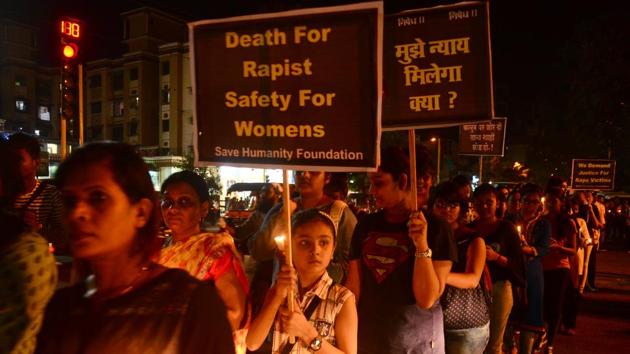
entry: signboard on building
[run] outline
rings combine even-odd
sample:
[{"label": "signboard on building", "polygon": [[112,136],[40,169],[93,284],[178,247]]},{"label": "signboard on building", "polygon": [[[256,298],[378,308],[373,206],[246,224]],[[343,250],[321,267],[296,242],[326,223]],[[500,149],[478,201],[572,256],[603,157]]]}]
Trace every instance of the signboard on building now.
[{"label": "signboard on building", "polygon": [[614,190],[614,185],[616,162],[615,160],[593,159],[572,159],[571,188],[577,190]]},{"label": "signboard on building", "polygon": [[455,5],[408,11],[388,16],[385,21],[383,83],[384,87],[383,106],[383,128],[389,130],[446,126],[452,126],[467,122],[475,122],[492,119],[493,115],[492,73],[488,6],[488,2],[468,2]]},{"label": "signboard on building", "polygon": [[465,155],[500,156],[504,156],[505,140],[507,118],[496,118],[487,122],[466,124],[460,125],[459,134],[459,153]]},{"label": "signboard on building", "polygon": [[195,138],[195,164],[202,165],[256,166],[277,168],[358,171],[373,170],[377,165],[380,130],[381,55],[382,49],[382,2],[372,2],[345,6],[311,9],[189,23],[193,75]]}]

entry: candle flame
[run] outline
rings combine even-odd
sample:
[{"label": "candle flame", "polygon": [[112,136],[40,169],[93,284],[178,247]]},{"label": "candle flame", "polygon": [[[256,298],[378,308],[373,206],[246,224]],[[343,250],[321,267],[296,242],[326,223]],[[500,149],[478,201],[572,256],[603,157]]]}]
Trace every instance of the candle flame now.
[{"label": "candle flame", "polygon": [[274,236],[274,240],[279,250],[284,250],[284,246],[286,237],[284,235]]}]

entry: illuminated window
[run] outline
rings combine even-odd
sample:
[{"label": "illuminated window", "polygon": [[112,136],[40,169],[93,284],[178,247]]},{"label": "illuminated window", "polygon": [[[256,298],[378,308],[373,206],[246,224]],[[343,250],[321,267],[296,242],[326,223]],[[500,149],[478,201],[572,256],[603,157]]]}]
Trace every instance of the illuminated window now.
[{"label": "illuminated window", "polygon": [[39,106],[38,112],[38,116],[40,120],[45,121],[50,121],[50,115],[49,108],[46,106]]},{"label": "illuminated window", "polygon": [[170,93],[170,89],[168,85],[165,85],[162,90],[162,104],[169,104],[170,102],[171,97]]},{"label": "illuminated window", "polygon": [[27,112],[28,108],[27,101],[24,99],[16,99],[15,104],[15,108],[17,112]]}]

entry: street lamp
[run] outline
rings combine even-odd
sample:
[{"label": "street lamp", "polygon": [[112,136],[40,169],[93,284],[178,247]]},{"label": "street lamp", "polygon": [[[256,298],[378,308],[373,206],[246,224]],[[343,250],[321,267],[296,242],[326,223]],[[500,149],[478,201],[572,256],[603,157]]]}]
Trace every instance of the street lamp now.
[{"label": "street lamp", "polygon": [[429,140],[433,143],[437,143],[437,167],[436,180],[436,184],[439,184],[440,180],[441,157],[441,139],[438,137],[433,137]]}]

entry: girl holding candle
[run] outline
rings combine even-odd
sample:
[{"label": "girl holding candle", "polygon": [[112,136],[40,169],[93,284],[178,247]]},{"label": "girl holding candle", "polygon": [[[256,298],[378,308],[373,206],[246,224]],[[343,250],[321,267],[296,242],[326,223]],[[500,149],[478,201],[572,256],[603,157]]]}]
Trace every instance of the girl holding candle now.
[{"label": "girl holding candle", "polygon": [[[279,237],[274,238],[279,248],[284,249],[285,242],[291,242],[295,269],[286,264],[282,266],[275,283],[267,294],[263,307],[257,317],[252,321],[247,338],[247,346],[249,350],[257,350],[263,343],[273,326],[273,336],[272,353],[353,353],[357,351],[357,331],[358,321],[354,294],[344,287],[334,283],[326,270],[331,261],[336,242],[336,232],[335,223],[329,215],[317,209],[308,209],[294,215],[292,223],[292,236],[290,241]],[[287,301],[294,301],[294,311],[290,312],[283,304]],[[290,289],[295,289],[296,298],[290,299]],[[296,342],[291,344],[290,337],[294,337]]]}]

